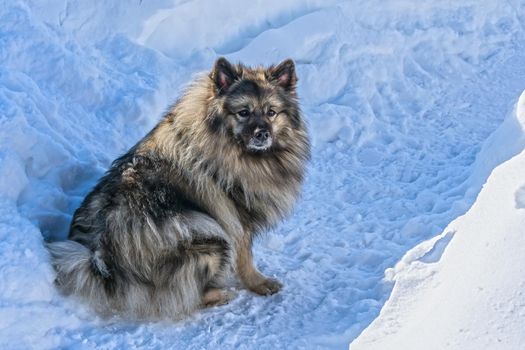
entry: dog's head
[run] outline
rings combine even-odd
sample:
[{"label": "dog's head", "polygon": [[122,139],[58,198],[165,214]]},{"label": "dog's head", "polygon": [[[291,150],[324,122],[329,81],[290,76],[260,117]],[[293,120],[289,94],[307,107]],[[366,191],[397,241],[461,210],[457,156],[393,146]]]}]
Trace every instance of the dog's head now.
[{"label": "dog's head", "polygon": [[262,153],[282,148],[286,148],[288,140],[292,135],[294,130],[303,127],[297,102],[296,89],[297,80],[294,62],[288,59],[276,66],[251,68],[240,64],[232,65],[224,58],[219,58],[209,76],[212,81],[214,97],[213,107],[208,116],[212,129],[223,131],[248,152],[257,153]]}]

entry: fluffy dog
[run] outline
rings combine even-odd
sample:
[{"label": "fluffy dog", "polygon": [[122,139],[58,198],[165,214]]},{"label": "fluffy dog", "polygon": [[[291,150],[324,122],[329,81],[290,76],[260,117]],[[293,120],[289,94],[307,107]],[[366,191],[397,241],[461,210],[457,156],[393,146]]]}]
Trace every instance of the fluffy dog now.
[{"label": "fluffy dog", "polygon": [[198,307],[227,303],[232,296],[224,287],[224,275],[232,269],[246,288],[259,295],[269,295],[280,291],[280,283],[261,274],[253,264],[251,248],[254,236],[272,227],[290,213],[299,193],[310,151],[309,140],[297,101],[295,67],[292,60],[286,60],[276,66],[251,68],[240,64],[234,65],[219,57],[210,73],[202,76],[192,83],[183,95],[154,129],[124,155],[116,160],[75,212],[67,241],[52,243],[48,245],[57,274],[56,285],[66,294],[73,294],[89,302],[95,309],[104,314],[116,313],[134,318],[172,318],[187,314]]}]

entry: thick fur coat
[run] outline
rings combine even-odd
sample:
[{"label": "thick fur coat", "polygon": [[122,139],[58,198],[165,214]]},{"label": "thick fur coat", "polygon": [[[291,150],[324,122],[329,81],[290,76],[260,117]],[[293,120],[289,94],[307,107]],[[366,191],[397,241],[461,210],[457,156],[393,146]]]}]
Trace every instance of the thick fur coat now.
[{"label": "thick fur coat", "polygon": [[289,60],[268,68],[233,65],[221,57],[216,62],[211,72],[198,78],[152,131],[125,154],[116,160],[74,214],[68,240],[48,245],[57,274],[56,284],[66,294],[73,294],[89,302],[95,309],[104,314],[116,313],[134,318],[177,318],[199,307],[225,303],[233,296],[223,288],[224,273],[234,270],[244,286],[257,294],[270,295],[282,288],[279,282],[265,277],[253,265],[251,248],[253,236],[272,227],[290,213],[299,193],[310,151],[307,133],[298,105],[295,86],[297,80],[293,61]]}]

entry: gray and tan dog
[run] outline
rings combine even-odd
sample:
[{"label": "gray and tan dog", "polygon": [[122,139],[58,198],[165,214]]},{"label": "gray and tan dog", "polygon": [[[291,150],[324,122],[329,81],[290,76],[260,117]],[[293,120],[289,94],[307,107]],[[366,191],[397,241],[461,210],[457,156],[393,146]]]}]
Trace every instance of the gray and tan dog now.
[{"label": "gray and tan dog", "polygon": [[68,240],[48,245],[57,274],[56,285],[66,294],[73,294],[89,302],[95,309],[104,314],[118,313],[133,318],[177,318],[199,307],[226,303],[233,296],[223,287],[224,273],[233,269],[247,289],[261,295],[275,294],[281,287],[280,283],[261,274],[253,264],[251,248],[254,235],[272,227],[290,212],[298,196],[310,150],[308,138],[297,102],[295,68],[292,59],[268,68],[232,65],[223,57],[216,61],[211,73],[196,80],[155,128],[124,155],[117,159],[76,211],[71,226]]}]

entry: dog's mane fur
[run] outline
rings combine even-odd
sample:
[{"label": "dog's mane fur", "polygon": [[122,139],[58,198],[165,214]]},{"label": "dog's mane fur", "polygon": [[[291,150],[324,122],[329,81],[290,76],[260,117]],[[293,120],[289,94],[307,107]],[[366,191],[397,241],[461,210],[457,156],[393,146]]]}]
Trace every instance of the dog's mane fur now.
[{"label": "dog's mane fur", "polygon": [[[272,149],[268,154],[255,154],[249,153],[228,135],[226,130],[217,126],[216,116],[224,113],[220,101],[214,100],[213,83],[208,75],[203,75],[189,86],[182,97],[160,123],[137,147],[137,154],[153,152],[167,159],[180,170],[180,174],[198,193],[205,192],[210,189],[210,179],[236,203],[250,211],[256,211],[260,208],[264,208],[265,213],[254,213],[257,217],[264,216],[265,220],[257,221],[258,229],[266,229],[271,227],[290,212],[298,196],[303,179],[305,162],[310,154],[308,139],[303,120],[299,119],[299,127],[295,129],[287,128],[285,135],[286,148]],[[295,108],[288,113],[295,115],[301,113]],[[291,96],[294,100],[289,102],[292,106],[296,104],[296,96]],[[256,68],[257,73],[263,68]]]}]

